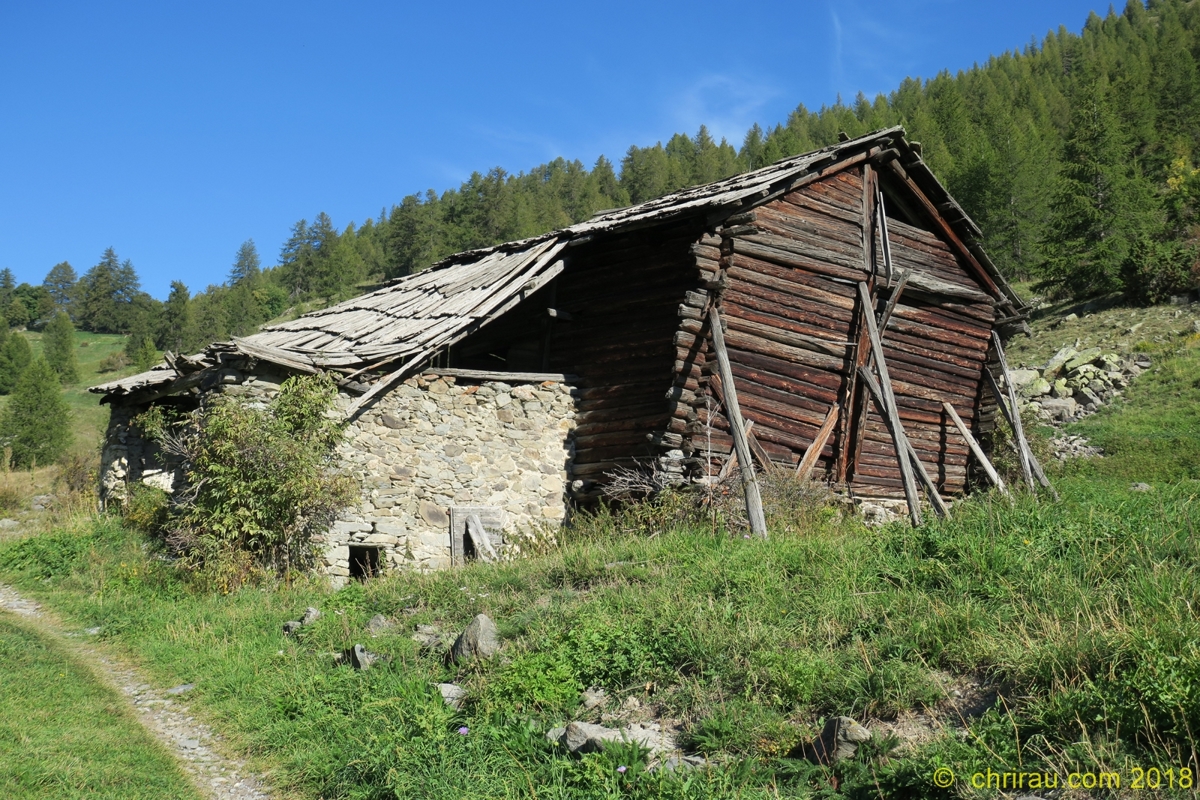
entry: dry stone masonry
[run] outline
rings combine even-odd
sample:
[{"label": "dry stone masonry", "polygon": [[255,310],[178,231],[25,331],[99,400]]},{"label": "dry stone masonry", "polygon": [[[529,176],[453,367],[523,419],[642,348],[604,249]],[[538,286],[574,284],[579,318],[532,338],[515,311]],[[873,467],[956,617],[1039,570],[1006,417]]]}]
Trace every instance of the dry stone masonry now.
[{"label": "dry stone masonry", "polygon": [[[354,575],[390,569],[438,569],[470,555],[463,532],[468,516],[477,515],[499,555],[520,553],[522,542],[558,527],[567,516],[566,490],[571,481],[570,466],[574,455],[575,391],[565,383],[546,381],[535,383],[465,380],[425,373],[406,380],[353,420],[338,450],[340,462],[362,487],[358,504],[345,510],[319,543],[323,552],[322,566],[336,587]],[[113,409],[104,454],[101,481],[105,499],[124,500],[130,484],[139,480],[170,491],[179,477],[131,421],[141,408],[116,405]],[[246,375],[230,370],[231,375],[211,390],[263,405],[277,394],[284,375]],[[337,402],[342,412],[354,401],[354,395],[340,395]]]}]

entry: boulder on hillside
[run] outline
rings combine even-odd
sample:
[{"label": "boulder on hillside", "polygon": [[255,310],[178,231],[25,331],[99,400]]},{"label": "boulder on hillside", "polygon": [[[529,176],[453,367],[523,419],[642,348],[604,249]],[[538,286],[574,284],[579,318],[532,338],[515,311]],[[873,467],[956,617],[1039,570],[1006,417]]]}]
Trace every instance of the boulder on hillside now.
[{"label": "boulder on hillside", "polygon": [[478,614],[468,625],[455,641],[451,649],[451,660],[456,664],[472,659],[490,659],[499,651],[500,645],[499,634],[494,622],[486,614]]}]

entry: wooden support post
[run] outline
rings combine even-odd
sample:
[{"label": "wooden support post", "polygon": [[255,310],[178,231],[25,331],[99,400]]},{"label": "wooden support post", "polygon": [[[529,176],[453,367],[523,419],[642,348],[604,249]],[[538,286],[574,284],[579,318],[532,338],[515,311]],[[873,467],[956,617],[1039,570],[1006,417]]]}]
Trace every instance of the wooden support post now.
[{"label": "wooden support post", "polygon": [[1015,388],[1007,364],[1002,344],[998,333],[993,329],[992,338],[998,360],[1005,383],[1011,412],[1008,416],[1008,420],[1018,446],[1019,455],[1024,476],[1031,492],[1037,492],[1030,462],[1031,456],[1024,433]]},{"label": "wooden support post", "polygon": [[[733,469],[738,466],[738,460],[736,450],[731,452],[729,457],[723,465],[718,474],[718,480],[723,481]],[[755,423],[752,419],[751,421],[747,422],[745,430],[748,435],[751,432]]]},{"label": "wooden support post", "polygon": [[365,393],[353,402],[346,410],[346,416],[347,420],[353,420],[359,411],[374,400],[378,395],[388,390],[405,378],[420,361],[428,356],[421,354],[406,362],[398,369],[388,375],[381,378]]},{"label": "wooden support post", "polygon": [[892,289],[892,293],[882,313],[878,322],[878,327],[882,336],[907,283],[911,274],[908,270],[900,273],[900,278],[896,286]]},{"label": "wooden support post", "polygon": [[714,350],[716,354],[727,416],[740,466],[749,522],[753,533],[765,539],[768,536],[759,487],[754,471],[751,454],[739,405],[731,367],[724,341],[721,319],[718,311],[714,305],[709,305],[708,317]]},{"label": "wooden support post", "polygon": [[983,468],[989,479],[1004,496],[1011,496],[1007,488],[982,449],[954,408],[949,402],[943,402],[943,407],[954,424],[967,443],[970,449]]},{"label": "wooden support post", "polygon": [[881,234],[882,246],[882,253],[884,262],[887,286],[891,286],[893,274],[889,240],[886,222],[886,216],[883,201],[882,193],[877,187],[876,192],[876,205],[875,209],[878,217],[878,226]]},{"label": "wooden support post", "polygon": [[794,477],[798,480],[803,481],[807,480],[810,476],[822,451],[829,440],[839,416],[840,404],[834,403],[817,434],[797,466]]},{"label": "wooden support post", "polygon": [[[1049,489],[1056,502],[1060,499],[1058,493],[1049,482],[1023,436],[1022,434],[1021,440],[1013,445],[1019,454],[1023,451],[1028,460],[1032,473],[1043,487]],[[993,375],[986,368],[984,372],[988,383],[997,400],[998,405],[1011,429],[1015,431],[1015,421],[1020,422],[1010,410],[1003,392],[1000,388]],[[1035,489],[1030,483],[1031,492]]]},{"label": "wooden support post", "polygon": [[[893,393],[874,314],[874,305],[865,282],[858,282],[858,289],[876,368],[879,374],[885,416],[888,420],[901,473],[912,524],[918,527],[922,522],[919,497],[908,457],[907,438],[900,424]],[[859,370],[859,375],[864,378],[871,374],[862,366]]]},{"label": "wooden support post", "polygon": [[[889,425],[895,424],[902,436],[905,451],[909,462],[925,488],[931,504],[938,516],[944,519],[949,517],[949,509],[940,496],[934,483],[903,430],[898,414],[894,415],[894,424],[892,420],[893,416],[884,411],[885,418],[889,420]],[[863,367],[862,376],[877,404],[883,410],[886,402],[879,385],[871,374]]]}]

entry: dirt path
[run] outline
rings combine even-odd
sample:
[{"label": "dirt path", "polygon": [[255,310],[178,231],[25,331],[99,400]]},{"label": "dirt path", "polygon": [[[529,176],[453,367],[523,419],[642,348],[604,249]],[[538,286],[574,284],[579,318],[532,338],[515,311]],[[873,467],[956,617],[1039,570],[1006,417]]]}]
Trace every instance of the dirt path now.
[{"label": "dirt path", "polygon": [[81,634],[64,631],[60,622],[36,603],[24,598],[9,586],[0,583],[0,608],[13,613],[31,622],[48,635],[61,639],[70,639],[69,648],[101,681],[118,689],[130,700],[142,725],[173,754],[201,793],[217,800],[271,800],[265,783],[251,774],[244,764],[219,752],[215,744],[222,738],[193,718],[181,699],[193,686],[186,685],[164,690],[156,689],[145,683],[135,671],[81,640]]}]

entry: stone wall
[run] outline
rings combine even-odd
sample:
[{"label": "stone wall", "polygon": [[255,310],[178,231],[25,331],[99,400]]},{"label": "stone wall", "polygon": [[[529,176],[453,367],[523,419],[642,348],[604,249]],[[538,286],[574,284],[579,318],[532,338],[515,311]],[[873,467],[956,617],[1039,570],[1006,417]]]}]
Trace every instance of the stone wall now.
[{"label": "stone wall", "polygon": [[[574,454],[575,400],[571,386],[553,382],[514,385],[495,381],[467,381],[422,374],[406,380],[357,417],[339,448],[340,461],[361,486],[360,503],[342,513],[320,543],[324,553],[323,567],[337,586],[350,576],[350,546],[380,547],[381,565],[391,569],[434,569],[449,566],[452,560],[452,517],[461,530],[463,510],[478,512],[494,541],[515,554],[524,538],[561,524],[566,517],[570,467]],[[176,475],[160,463],[152,443],[145,442],[130,420],[142,407],[114,406],[104,452],[101,481],[104,498],[123,500],[127,482],[141,480],[169,489]],[[212,390],[244,398],[247,403],[264,403],[274,397],[284,376],[232,374]],[[338,406],[345,409],[355,396],[339,395]]]},{"label": "stone wall", "polygon": [[342,458],[363,486],[360,507],[345,512],[326,537],[326,569],[335,579],[349,576],[349,545],[361,543],[383,547],[390,568],[436,569],[451,564],[451,511],[456,507],[487,507],[508,548],[518,551],[522,539],[549,525],[559,526],[567,515],[566,493],[574,451],[573,438],[575,407],[571,386],[555,383],[509,385],[501,382],[464,383],[453,378],[424,375],[408,379],[356,419],[340,449]]}]

